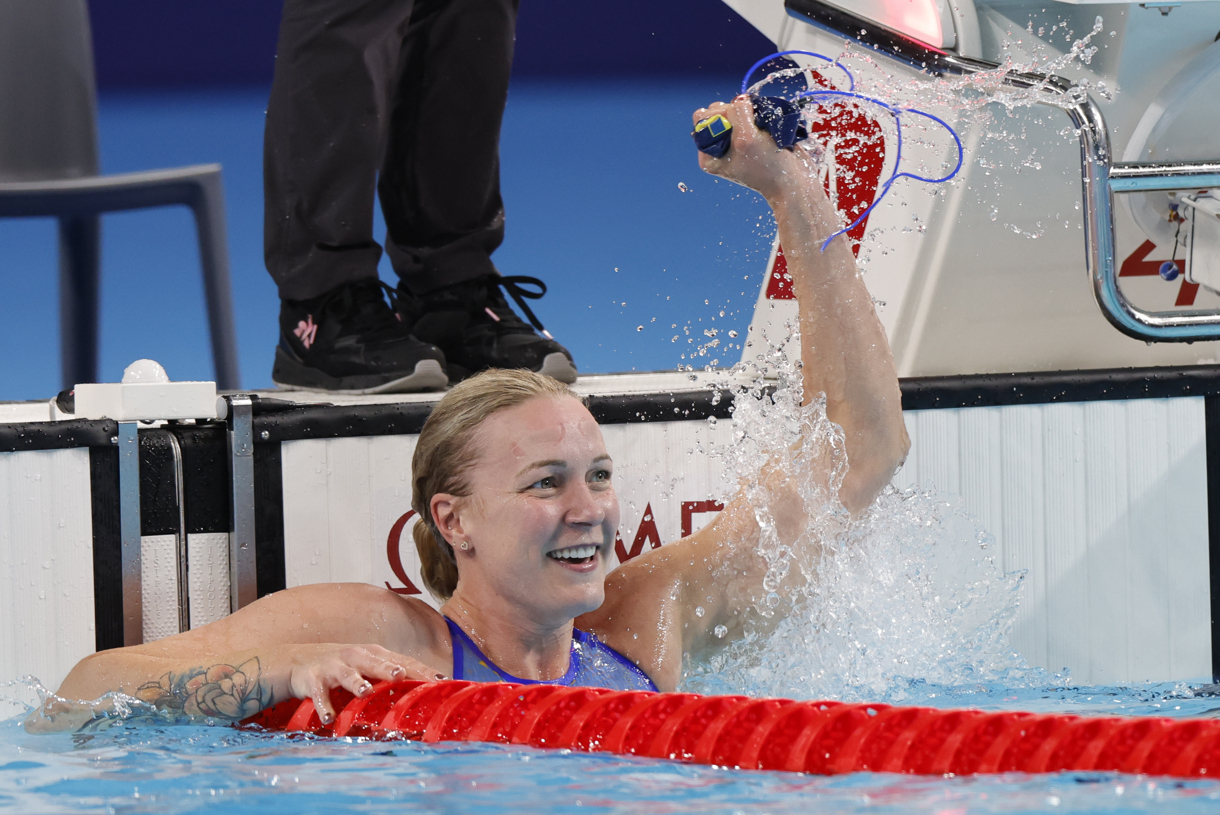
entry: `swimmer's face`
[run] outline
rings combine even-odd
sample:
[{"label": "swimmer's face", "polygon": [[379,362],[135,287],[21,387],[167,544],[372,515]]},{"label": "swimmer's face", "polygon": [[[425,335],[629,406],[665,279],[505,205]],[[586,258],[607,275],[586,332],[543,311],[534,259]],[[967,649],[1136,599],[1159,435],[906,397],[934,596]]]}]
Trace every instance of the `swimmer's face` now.
[{"label": "swimmer's face", "polygon": [[470,495],[456,502],[460,531],[469,548],[458,553],[462,597],[482,606],[484,600],[526,611],[530,620],[539,624],[561,624],[602,604],[607,560],[619,522],[619,504],[611,482],[612,464],[596,421],[578,400],[568,397],[537,397],[513,408],[497,412],[481,423],[473,439],[480,456],[468,475]]}]

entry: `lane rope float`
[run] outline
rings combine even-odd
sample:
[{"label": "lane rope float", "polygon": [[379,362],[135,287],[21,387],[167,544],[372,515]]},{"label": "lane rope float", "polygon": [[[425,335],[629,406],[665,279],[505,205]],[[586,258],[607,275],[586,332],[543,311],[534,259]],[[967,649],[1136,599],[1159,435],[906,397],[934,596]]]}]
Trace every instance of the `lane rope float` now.
[{"label": "lane rope float", "polygon": [[932,775],[964,775],[1012,772],[1107,771],[1193,778],[1220,776],[1220,720],[1001,712],[723,696],[450,680],[439,682],[382,682],[361,699],[341,690],[332,691],[332,702],[339,712],[331,726],[322,725],[312,701],[287,700],[244,721],[242,725],[271,731],[388,740],[484,742],[641,756],[744,769],[777,770],[826,775],[866,771]]}]

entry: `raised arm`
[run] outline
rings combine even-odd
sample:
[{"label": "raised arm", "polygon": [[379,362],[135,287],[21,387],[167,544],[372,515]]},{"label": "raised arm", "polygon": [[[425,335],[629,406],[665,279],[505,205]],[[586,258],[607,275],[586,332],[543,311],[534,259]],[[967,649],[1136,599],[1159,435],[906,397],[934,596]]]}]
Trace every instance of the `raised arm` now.
[{"label": "raised arm", "polygon": [[[728,105],[720,103],[694,113],[695,122],[719,113],[733,124],[733,142],[723,159],[699,154],[700,168],[758,191],[772,207],[798,302],[804,401],[825,393],[827,417],[843,428],[849,469],[839,489],[839,499],[850,512],[866,509],[902,463],[909,445],[902,417],[900,392],[889,344],[844,236],[836,237],[823,253],[819,247],[839,227],[837,214],[825,193],[810,156],[802,147],[784,151],[754,125],[750,101],[741,97]],[[577,623],[588,625],[643,666],[664,690],[677,685],[683,655],[726,640],[712,635],[718,625],[739,634],[746,610],[760,598],[767,565],[757,552],[759,529],[754,509],[740,493],[713,523],[695,535],[635,559],[609,575],[606,605]],[[808,524],[803,505],[786,470],[770,467],[759,475],[781,540],[792,544]],[[811,471],[799,475],[829,484],[832,464],[828,450]]]},{"label": "raised arm", "polygon": [[188,718],[238,721],[287,698],[312,698],[325,722],[334,715],[328,692],[340,686],[359,696],[371,689],[368,680],[438,679],[437,671],[428,665],[445,664],[449,658],[443,620],[423,603],[365,584],[326,584],[296,588],[270,595],[215,623],[148,644],[99,652],[79,662],[63,682],[55,699],[30,715],[25,724],[30,733],[81,729],[111,706],[86,704],[114,691],[131,696],[158,710]]}]

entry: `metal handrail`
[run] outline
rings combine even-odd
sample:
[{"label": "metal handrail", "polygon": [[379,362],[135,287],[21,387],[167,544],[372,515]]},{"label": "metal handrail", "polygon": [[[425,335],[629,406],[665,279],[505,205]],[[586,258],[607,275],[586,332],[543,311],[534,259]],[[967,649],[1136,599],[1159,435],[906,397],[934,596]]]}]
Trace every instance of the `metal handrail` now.
[{"label": "metal handrail", "polygon": [[[1166,191],[1220,187],[1220,161],[1169,163],[1114,163],[1105,119],[1092,97],[1074,90],[1071,82],[1061,77],[1011,71],[1003,76],[1003,83],[1014,88],[1040,90],[1056,96],[1062,103],[1042,102],[1064,110],[1071,119],[1080,139],[1087,267],[1096,300],[1104,315],[1118,330],[1134,338],[1150,341],[1199,341],[1220,339],[1220,312],[1204,310],[1148,312],[1132,304],[1119,289],[1115,256],[1113,198],[1115,192]],[[934,47],[819,0],[785,0],[785,8],[791,16],[932,76],[965,75],[999,69],[998,63],[961,56]]]}]

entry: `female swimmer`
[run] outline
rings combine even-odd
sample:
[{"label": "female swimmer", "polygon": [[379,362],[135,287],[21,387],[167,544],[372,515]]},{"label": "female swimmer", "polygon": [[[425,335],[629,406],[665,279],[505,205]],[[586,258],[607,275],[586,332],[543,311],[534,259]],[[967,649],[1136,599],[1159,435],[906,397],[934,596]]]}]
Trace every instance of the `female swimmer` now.
[{"label": "female swimmer", "polygon": [[[415,532],[427,585],[443,602],[439,613],[424,602],[367,584],[304,585],[270,595],[213,624],[143,645],[96,653],[75,666],[53,699],[26,721],[32,731],[88,727],[104,704],[70,702],[118,691],[185,717],[239,720],[289,697],[313,699],[325,723],[334,717],[328,690],[341,686],[358,695],[368,694],[371,680],[470,678],[503,679],[675,690],[683,660],[727,641],[712,632],[741,632],[746,611],[760,591],[767,566],[756,550],[759,533],[753,509],[739,495],[703,531],[634,559],[607,575],[607,563],[620,520],[610,461],[597,422],[565,386],[527,372],[493,371],[459,384],[441,400],[421,433],[413,462],[413,505],[423,519]],[[774,211],[799,307],[804,394],[825,394],[827,416],[843,428],[850,467],[838,492],[847,510],[864,510],[892,477],[908,450],[896,374],[885,334],[844,237],[819,252],[821,241],[837,229],[837,218],[803,149],[781,150],[754,126],[750,103],[742,98],[695,112],[696,122],[718,112],[733,122],[732,147],[722,159],[699,154],[701,168],[763,194]],[[806,524],[801,502],[779,473],[764,471],[759,477],[781,513],[775,520],[780,537],[793,542]],[[807,474],[829,484],[830,452],[821,471]]]}]

